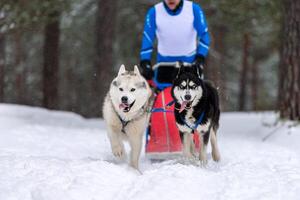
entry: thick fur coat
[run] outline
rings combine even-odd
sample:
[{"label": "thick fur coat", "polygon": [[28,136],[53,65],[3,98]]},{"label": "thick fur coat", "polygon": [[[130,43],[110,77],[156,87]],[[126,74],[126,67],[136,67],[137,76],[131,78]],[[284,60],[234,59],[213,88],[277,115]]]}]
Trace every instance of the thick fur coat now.
[{"label": "thick fur coat", "polygon": [[[172,95],[175,101],[175,115],[176,123],[180,133],[181,138],[183,142],[183,152],[184,156],[191,158],[198,154],[200,160],[203,164],[207,164],[207,158],[206,151],[209,140],[210,140],[212,147],[212,156],[215,161],[220,161],[220,155],[217,143],[217,139],[216,135],[219,125],[220,112],[218,94],[216,89],[207,81],[203,81],[195,71],[187,68],[181,67],[172,87]],[[200,152],[195,152],[195,149],[193,139],[193,134],[199,134]]]},{"label": "thick fur coat", "polygon": [[150,97],[152,96],[152,92],[146,80],[141,75],[136,65],[133,71],[126,71],[125,66],[121,65],[118,75],[112,82],[108,93],[105,99],[103,107],[103,116],[107,127],[107,131],[111,146],[113,155],[119,158],[124,159],[126,155],[123,142],[126,140],[128,141],[131,149],[130,152],[130,165],[138,170],[138,164],[142,145],[143,135],[149,120],[149,111],[151,107]]}]

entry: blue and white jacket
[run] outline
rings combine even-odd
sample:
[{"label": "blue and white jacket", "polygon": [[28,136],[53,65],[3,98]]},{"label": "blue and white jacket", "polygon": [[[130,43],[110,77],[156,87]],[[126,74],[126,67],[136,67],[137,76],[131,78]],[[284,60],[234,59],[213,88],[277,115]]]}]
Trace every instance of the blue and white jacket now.
[{"label": "blue and white jacket", "polygon": [[157,62],[168,62],[181,61],[190,63],[194,61],[196,55],[201,55],[205,58],[208,53],[210,42],[210,38],[205,17],[203,12],[199,5],[190,1],[183,0],[182,5],[174,14],[162,1],[151,8],[150,8],[146,16],[145,20],[142,44],[140,55],[140,60],[151,60],[151,56],[153,51],[154,40],[157,38],[157,49],[158,53],[157,58]]}]

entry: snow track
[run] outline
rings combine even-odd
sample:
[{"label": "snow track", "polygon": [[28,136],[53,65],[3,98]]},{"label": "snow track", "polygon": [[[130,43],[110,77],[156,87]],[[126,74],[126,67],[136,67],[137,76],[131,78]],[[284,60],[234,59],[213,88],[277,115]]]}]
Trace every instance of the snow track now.
[{"label": "snow track", "polygon": [[226,113],[221,115],[221,126],[218,134],[220,151],[223,160],[219,163],[214,163],[210,156],[208,166],[204,168],[194,165],[182,164],[177,160],[170,160],[162,162],[152,163],[142,155],[141,160],[141,167],[142,175],[124,164],[113,159],[103,123],[98,120],[87,120],[73,113],[48,111],[44,109],[0,104],[0,200],[56,200],[60,199],[69,200],[151,200],[155,199],[168,200],[180,200],[185,199],[194,200],[205,199],[216,200],[223,199],[234,200],[243,199],[297,200],[300,196],[300,136],[300,127],[291,128],[285,127],[269,138],[265,143],[261,140],[275,128],[269,128],[262,125],[264,123],[273,123],[276,117],[274,113],[249,114],[245,113]]}]

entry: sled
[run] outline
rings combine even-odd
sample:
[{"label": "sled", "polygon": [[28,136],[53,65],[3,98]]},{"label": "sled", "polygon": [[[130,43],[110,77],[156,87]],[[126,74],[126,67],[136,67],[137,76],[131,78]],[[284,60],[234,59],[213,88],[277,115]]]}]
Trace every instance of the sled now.
[{"label": "sled", "polygon": [[[179,65],[178,63],[160,63],[153,66],[154,72],[154,77],[153,79],[154,85],[158,92],[157,92],[152,109],[151,114],[149,126],[146,133],[146,150],[145,148],[146,157],[150,159],[161,160],[170,159],[178,157],[182,154],[182,144],[179,132],[176,123],[174,113],[174,106],[173,99],[171,93],[172,83],[178,73]],[[196,145],[196,149],[199,149],[199,142],[198,135],[194,133],[194,140]]]}]

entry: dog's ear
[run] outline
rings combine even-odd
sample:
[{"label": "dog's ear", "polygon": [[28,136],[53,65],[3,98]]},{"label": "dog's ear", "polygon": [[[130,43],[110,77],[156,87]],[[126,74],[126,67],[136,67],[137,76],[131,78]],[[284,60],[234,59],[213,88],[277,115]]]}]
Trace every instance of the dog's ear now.
[{"label": "dog's ear", "polygon": [[141,75],[137,65],[135,65],[134,68],[134,73],[139,76]]},{"label": "dog's ear", "polygon": [[202,79],[203,79],[203,65],[198,65],[200,66],[194,65],[192,67],[195,74],[197,74],[198,77]]},{"label": "dog's ear", "polygon": [[119,76],[125,73],[126,71],[125,66],[123,63],[120,67],[118,74],[118,76]]},{"label": "dog's ear", "polygon": [[182,63],[183,62],[178,62],[178,66],[179,68],[178,72],[176,76],[176,78],[178,78],[180,74],[184,73],[185,69],[185,68]]}]

